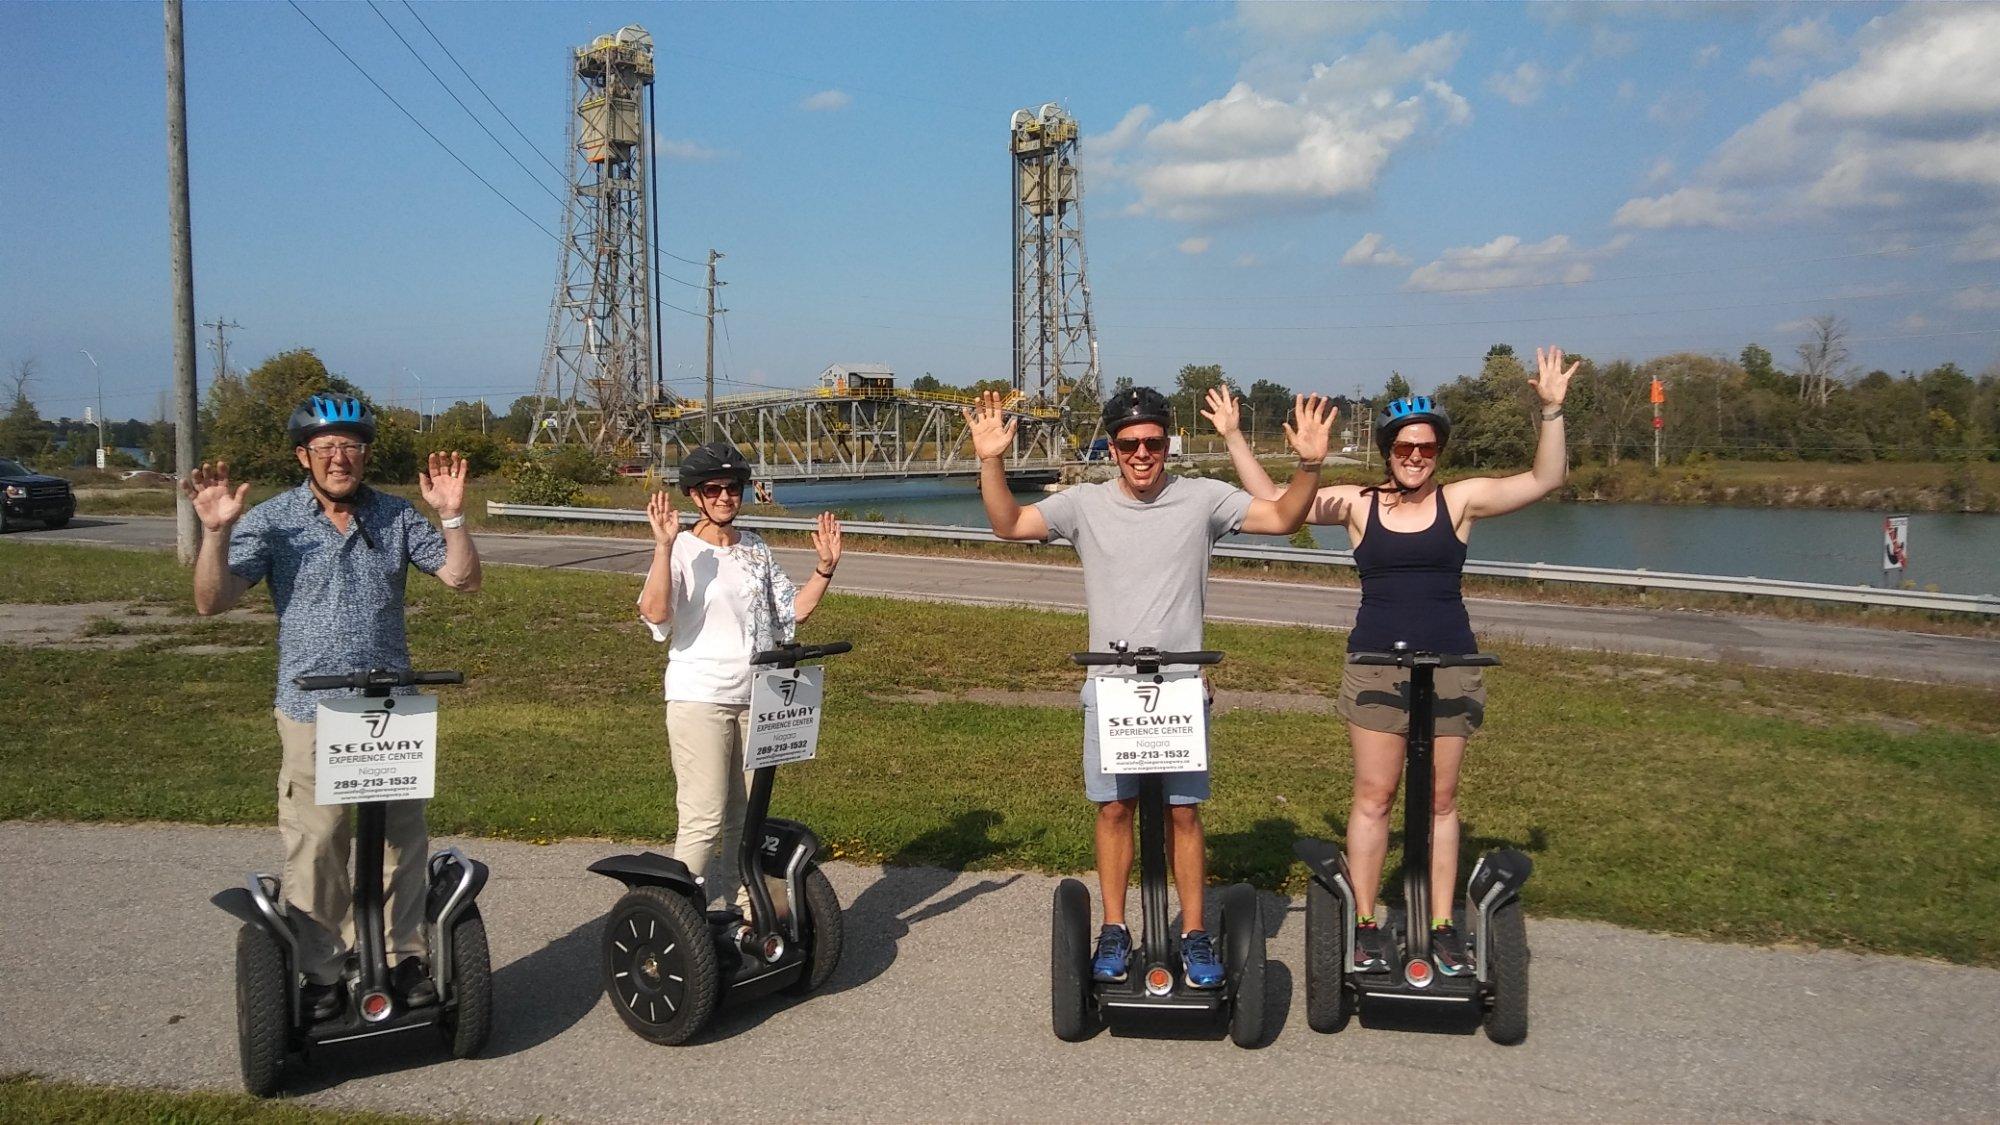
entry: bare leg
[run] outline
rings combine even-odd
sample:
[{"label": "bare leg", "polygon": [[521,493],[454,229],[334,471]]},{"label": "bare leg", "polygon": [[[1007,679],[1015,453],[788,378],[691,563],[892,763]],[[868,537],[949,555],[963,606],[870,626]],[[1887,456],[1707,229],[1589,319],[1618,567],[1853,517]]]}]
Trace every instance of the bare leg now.
[{"label": "bare leg", "polygon": [[1170,805],[1168,841],[1172,874],[1181,905],[1183,930],[1204,929],[1205,840],[1199,805]]},{"label": "bare leg", "polygon": [[1349,723],[1355,763],[1352,804],[1349,818],[1347,857],[1354,878],[1357,914],[1364,917],[1374,914],[1385,861],[1389,832],[1389,811],[1397,791],[1404,762],[1406,739],[1401,735],[1374,731]]},{"label": "bare leg", "polygon": [[1134,857],[1133,818],[1138,798],[1100,802],[1095,827],[1095,844],[1105,925],[1124,925],[1128,885]]},{"label": "bare leg", "polygon": [[1468,740],[1463,737],[1434,737],[1432,816],[1432,852],[1430,898],[1431,919],[1451,917],[1454,898],[1461,832],[1456,797],[1460,770]]}]

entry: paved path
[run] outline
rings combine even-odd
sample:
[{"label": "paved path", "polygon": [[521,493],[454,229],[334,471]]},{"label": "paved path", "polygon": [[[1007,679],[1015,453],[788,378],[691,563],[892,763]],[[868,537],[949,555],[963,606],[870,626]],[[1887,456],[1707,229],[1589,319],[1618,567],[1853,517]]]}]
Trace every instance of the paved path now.
[{"label": "paved path", "polygon": [[[1951,682],[2000,688],[2000,640],[1702,612],[1590,607],[1469,598],[1473,624],[1481,637],[1569,648],[1738,662],[1771,667],[1811,669],[1922,682]],[[988,560],[850,552],[843,561],[839,591],[954,602],[1084,608],[1081,571],[1074,567]],[[1213,620],[1350,628],[1358,599],[1356,588],[1215,577],[1210,583],[1208,617]],[[650,542],[632,539],[488,533],[477,536],[483,558],[496,563],[643,573],[650,559]],[[118,546],[163,548],[172,544],[172,520],[155,517],[89,517],[57,532],[23,532],[8,542],[84,542]],[[808,550],[780,550],[787,567],[802,575],[813,563]]]},{"label": "paved path", "polygon": [[[421,1032],[398,1043],[326,1048],[296,1090],[314,1104],[490,1118],[608,1121],[851,1119],[1368,1120],[1991,1120],[2000,1083],[2000,972],[1886,957],[1714,945],[1577,922],[1534,920],[1533,1028],[1526,1045],[1504,1049],[1462,1029],[1354,1027],[1332,1037],[1312,1033],[1303,1020],[1300,906],[1268,898],[1277,1037],[1261,1050],[1240,1050],[1223,1039],[1098,1038],[1070,1046],[1052,1038],[1047,1007],[1047,914],[1053,883],[1048,876],[835,865],[830,872],[848,911],[849,953],[826,992],[803,1001],[756,1000],[686,1048],[655,1048],[629,1033],[600,996],[598,928],[617,886],[583,870],[615,845],[580,841],[545,847],[474,839],[460,843],[496,870],[482,904],[493,937],[498,996],[494,1039],[485,1058],[453,1062]],[[234,1089],[233,921],[205,901],[212,892],[281,861],[274,830],[5,822],[0,835],[0,1073],[24,1070],[95,1083]]]}]

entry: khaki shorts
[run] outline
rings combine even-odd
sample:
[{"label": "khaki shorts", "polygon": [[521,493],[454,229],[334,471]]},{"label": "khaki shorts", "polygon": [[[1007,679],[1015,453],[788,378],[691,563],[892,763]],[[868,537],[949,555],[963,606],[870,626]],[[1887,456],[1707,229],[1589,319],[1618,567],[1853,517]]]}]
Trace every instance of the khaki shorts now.
[{"label": "khaki shorts", "polygon": [[[1337,712],[1348,721],[1370,731],[1407,735],[1409,726],[1408,691],[1410,670],[1388,665],[1358,665],[1348,661],[1343,668]],[[1481,726],[1487,697],[1480,667],[1455,667],[1435,669],[1434,736],[1469,737]]]}]

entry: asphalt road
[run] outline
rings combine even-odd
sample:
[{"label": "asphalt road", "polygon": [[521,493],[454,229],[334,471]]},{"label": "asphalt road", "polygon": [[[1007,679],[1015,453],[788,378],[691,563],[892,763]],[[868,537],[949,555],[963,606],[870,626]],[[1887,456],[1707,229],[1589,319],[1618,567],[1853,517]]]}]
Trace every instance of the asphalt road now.
[{"label": "asphalt road", "polygon": [[[1907,680],[2000,687],[2000,640],[1701,612],[1588,607],[1469,598],[1474,628],[1482,638],[1579,649],[1712,660]],[[1079,568],[1031,563],[852,552],[844,558],[837,589],[845,592],[942,601],[1083,609],[1083,587]],[[1358,599],[1356,589],[1219,577],[1210,580],[1207,616],[1212,620],[1350,628]],[[496,563],[643,573],[650,559],[650,543],[631,539],[488,533],[477,537],[484,560]],[[9,542],[84,542],[127,547],[165,548],[173,542],[172,520],[154,517],[87,517],[62,530],[23,532]],[[808,550],[779,550],[787,568],[802,576],[813,564]]]},{"label": "asphalt road", "polygon": [[[473,839],[459,843],[496,870],[481,904],[493,937],[498,996],[494,1038],[484,1058],[454,1062],[426,1034],[324,1049],[294,1089],[313,1104],[483,1118],[609,1121],[851,1119],[882,1120],[1695,1120],[1991,1120],[2000,1079],[2000,972],[1888,957],[1705,944],[1587,923],[1535,919],[1532,1031],[1525,1045],[1504,1049],[1456,1025],[1354,1026],[1332,1037],[1312,1033],[1303,1021],[1300,906],[1267,897],[1276,1037],[1262,1050],[1240,1050],[1224,1039],[1099,1037],[1073,1046],[1052,1038],[1047,1005],[1047,912],[1054,880],[1040,875],[834,865],[832,878],[847,908],[849,953],[826,991],[807,1000],[754,1000],[690,1047],[655,1048],[629,1033],[601,997],[598,928],[618,885],[585,872],[586,863],[623,847],[592,841],[546,846]],[[233,920],[207,904],[209,894],[281,861],[275,830],[6,822],[0,834],[0,1073],[25,1070],[92,1083],[234,1089]]]}]

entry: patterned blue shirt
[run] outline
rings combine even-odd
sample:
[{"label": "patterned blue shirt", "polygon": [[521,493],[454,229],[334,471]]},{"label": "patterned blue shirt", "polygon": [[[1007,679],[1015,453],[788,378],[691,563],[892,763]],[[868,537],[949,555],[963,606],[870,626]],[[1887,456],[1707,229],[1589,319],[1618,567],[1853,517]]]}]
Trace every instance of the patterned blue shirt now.
[{"label": "patterned blue shirt", "polygon": [[304,692],[292,683],[300,675],[337,675],[370,668],[410,670],[405,627],[405,590],[408,565],[434,575],[447,560],[444,536],[407,501],[365,486],[360,492],[345,536],[334,526],[307,483],[254,507],[234,527],[229,546],[228,570],[251,583],[268,580],[279,620],[276,708],[295,721],[314,722],[319,699],[353,692]]}]

